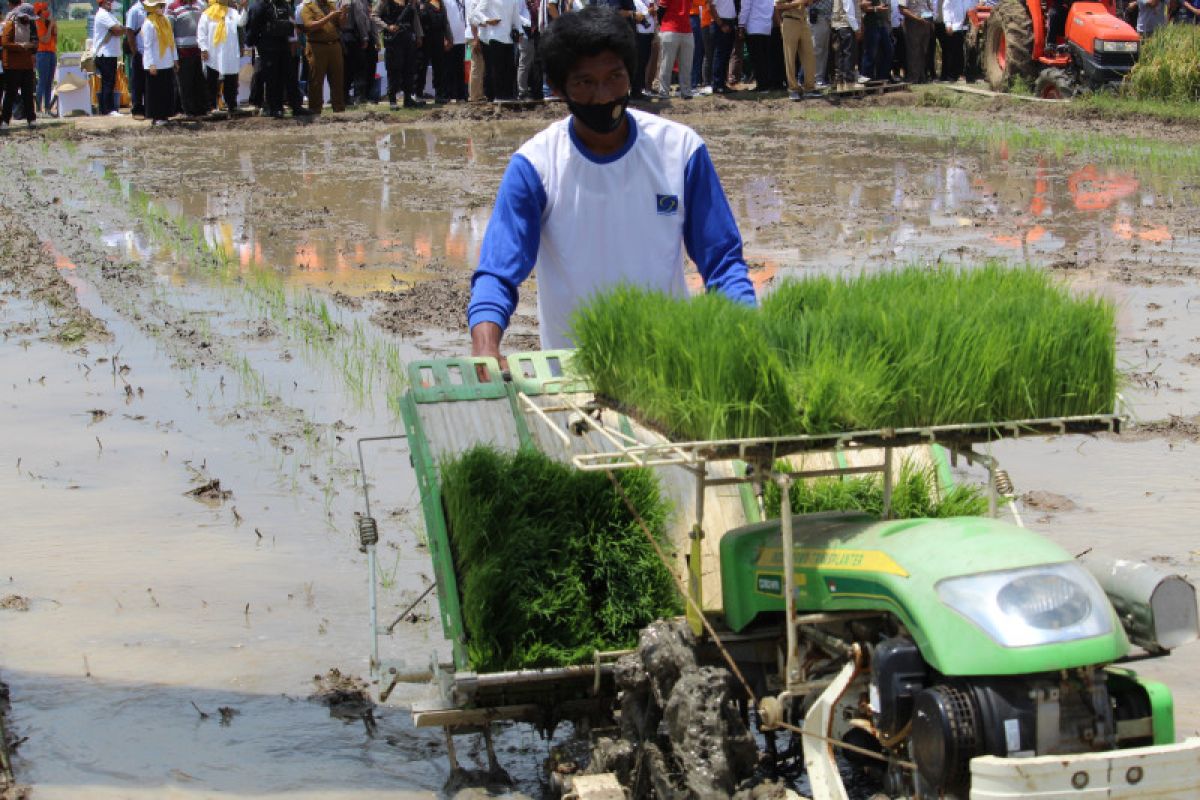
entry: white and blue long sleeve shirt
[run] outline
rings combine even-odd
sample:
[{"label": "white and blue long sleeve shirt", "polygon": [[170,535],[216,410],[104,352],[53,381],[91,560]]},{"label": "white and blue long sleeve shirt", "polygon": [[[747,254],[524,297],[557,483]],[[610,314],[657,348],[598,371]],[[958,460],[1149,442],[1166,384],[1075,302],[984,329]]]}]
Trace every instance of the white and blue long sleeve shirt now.
[{"label": "white and blue long sleeve shirt", "polygon": [[506,329],[518,299],[518,288],[536,266],[538,278],[538,313],[543,349],[570,347],[570,316],[579,303],[622,282],[684,298],[687,294],[683,265],[684,249],[696,264],[707,288],[748,304],[755,304],[755,293],[742,254],[742,239],[703,140],[687,126],[636,110],[628,110],[630,135],[620,151],[604,157],[593,155],[576,136],[571,118],[556,122],[524,144],[512,158],[504,175],[482,244],[480,261],[473,277],[467,324],[491,321]]}]

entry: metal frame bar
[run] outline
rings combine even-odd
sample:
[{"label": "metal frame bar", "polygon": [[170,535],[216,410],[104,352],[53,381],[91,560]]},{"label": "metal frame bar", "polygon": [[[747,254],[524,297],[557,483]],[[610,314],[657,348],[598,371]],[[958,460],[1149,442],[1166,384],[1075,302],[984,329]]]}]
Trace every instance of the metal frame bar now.
[{"label": "metal frame bar", "polygon": [[[574,455],[572,464],[582,470],[606,470],[647,466],[694,465],[701,461],[752,460],[765,450],[776,458],[797,453],[852,449],[878,449],[924,444],[941,444],[957,448],[1004,438],[1018,438],[1025,436],[1063,435],[1075,432],[1119,432],[1122,417],[1114,415],[1094,415],[904,428],[894,428],[826,434],[652,443],[617,447],[614,451]],[[566,401],[563,409],[581,412],[596,429],[607,427],[588,416],[578,405]],[[548,412],[555,409],[539,408],[539,415],[549,423]]]}]

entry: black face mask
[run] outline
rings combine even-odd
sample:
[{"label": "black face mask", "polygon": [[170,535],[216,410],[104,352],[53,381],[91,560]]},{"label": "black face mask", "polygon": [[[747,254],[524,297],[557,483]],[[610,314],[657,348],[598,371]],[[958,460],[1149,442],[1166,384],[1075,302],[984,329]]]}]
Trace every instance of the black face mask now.
[{"label": "black face mask", "polygon": [[590,130],[599,134],[607,134],[617,130],[623,120],[630,98],[627,94],[611,102],[602,104],[580,104],[567,98],[566,102],[569,110],[578,121]]}]

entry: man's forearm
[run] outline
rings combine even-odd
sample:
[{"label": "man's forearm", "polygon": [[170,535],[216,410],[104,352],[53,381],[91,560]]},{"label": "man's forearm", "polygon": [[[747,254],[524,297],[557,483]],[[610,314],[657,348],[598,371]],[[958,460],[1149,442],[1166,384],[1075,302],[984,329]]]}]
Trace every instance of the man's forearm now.
[{"label": "man's forearm", "polygon": [[488,357],[499,358],[499,349],[503,334],[503,330],[497,323],[488,321],[478,323],[471,328],[472,350],[472,355],[478,357]]}]

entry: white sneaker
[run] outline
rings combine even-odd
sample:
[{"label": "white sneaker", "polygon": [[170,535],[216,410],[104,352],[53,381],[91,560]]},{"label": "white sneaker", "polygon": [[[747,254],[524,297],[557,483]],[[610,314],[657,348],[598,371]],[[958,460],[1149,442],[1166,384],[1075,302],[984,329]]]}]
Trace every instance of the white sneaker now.
[{"label": "white sneaker", "polygon": [[166,120],[153,120],[153,126],[166,126],[169,122]]},{"label": "white sneaker", "polygon": [[824,81],[817,81],[815,84],[815,88],[819,90],[828,89],[829,87],[829,83]]},{"label": "white sneaker", "polygon": [[118,117],[122,116],[120,112],[116,110],[115,110],[108,113],[107,116],[112,117]]},{"label": "white sneaker", "polygon": [[856,83],[861,85],[866,84],[870,82],[870,78],[860,75],[856,79]]}]

